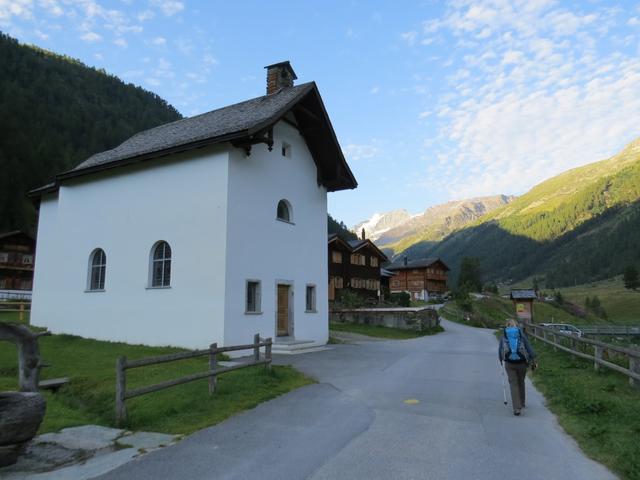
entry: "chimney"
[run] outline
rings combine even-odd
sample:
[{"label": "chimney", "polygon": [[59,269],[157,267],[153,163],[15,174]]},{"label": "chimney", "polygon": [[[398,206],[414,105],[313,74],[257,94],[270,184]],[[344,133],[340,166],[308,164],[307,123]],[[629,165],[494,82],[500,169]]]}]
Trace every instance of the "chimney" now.
[{"label": "chimney", "polygon": [[405,266],[409,265],[408,264],[408,257],[406,256],[405,255],[403,259],[404,265]]},{"label": "chimney", "polygon": [[365,230],[366,229],[362,228],[361,233],[361,240],[365,240],[366,239]]},{"label": "chimney", "polygon": [[297,77],[293,69],[288,61],[282,62],[266,66],[267,72],[267,96],[278,92],[281,88],[288,87],[292,87]]}]

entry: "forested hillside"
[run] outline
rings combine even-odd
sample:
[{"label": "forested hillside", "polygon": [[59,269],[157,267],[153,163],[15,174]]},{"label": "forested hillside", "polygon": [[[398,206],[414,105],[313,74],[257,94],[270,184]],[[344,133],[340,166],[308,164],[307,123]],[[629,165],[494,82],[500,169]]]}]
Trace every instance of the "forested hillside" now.
[{"label": "forested hillside", "polygon": [[455,270],[464,256],[480,257],[485,275],[490,280],[520,280],[532,275],[546,277],[547,286],[565,286],[618,275],[628,264],[640,265],[640,138],[612,158],[569,171],[540,184],[511,203],[490,213],[468,227],[454,233],[436,245],[416,244],[405,251],[410,257],[423,256],[440,256]]},{"label": "forested hillside", "polygon": [[78,61],[30,46],[20,44],[9,36],[0,34],[0,231],[22,229],[33,232],[35,227],[35,211],[25,193],[50,181],[57,174],[76,165],[94,153],[112,148],[139,131],[181,118],[175,109],[160,97],[139,87],[124,83],[116,77],[87,66]]}]

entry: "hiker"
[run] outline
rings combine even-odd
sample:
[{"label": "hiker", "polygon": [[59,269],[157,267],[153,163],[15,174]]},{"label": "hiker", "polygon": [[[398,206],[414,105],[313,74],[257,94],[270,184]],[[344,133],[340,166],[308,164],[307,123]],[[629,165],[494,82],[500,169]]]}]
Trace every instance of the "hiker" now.
[{"label": "hiker", "polygon": [[514,415],[519,416],[522,408],[525,408],[525,378],[528,365],[534,370],[537,366],[535,359],[536,355],[529,343],[528,339],[515,320],[509,318],[503,332],[503,336],[499,344],[499,357],[501,365],[504,364],[509,383]]}]

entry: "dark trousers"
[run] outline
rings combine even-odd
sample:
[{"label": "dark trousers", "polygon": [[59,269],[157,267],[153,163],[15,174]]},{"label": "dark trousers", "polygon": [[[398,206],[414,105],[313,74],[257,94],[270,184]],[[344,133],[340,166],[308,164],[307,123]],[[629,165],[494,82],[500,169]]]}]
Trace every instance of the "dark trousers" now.
[{"label": "dark trousers", "polygon": [[512,402],[514,411],[519,410],[525,406],[525,380],[527,369],[527,363],[511,363],[505,362],[505,368],[509,383]]}]

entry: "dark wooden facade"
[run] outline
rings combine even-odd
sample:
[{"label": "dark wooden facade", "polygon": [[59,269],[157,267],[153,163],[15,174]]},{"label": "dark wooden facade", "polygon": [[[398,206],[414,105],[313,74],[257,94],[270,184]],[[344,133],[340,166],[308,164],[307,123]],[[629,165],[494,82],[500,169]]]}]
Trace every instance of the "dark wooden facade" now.
[{"label": "dark wooden facade", "polygon": [[411,261],[398,265],[393,265],[385,268],[395,273],[395,276],[390,279],[390,289],[391,293],[406,292],[410,293],[412,300],[428,300],[430,295],[442,295],[447,291],[448,271],[451,269],[441,260],[436,258]]},{"label": "dark wooden facade", "polygon": [[0,234],[0,289],[5,290],[23,290],[30,291],[32,288],[33,280],[35,249],[35,240],[28,235],[22,232],[17,231]]},{"label": "dark wooden facade", "polygon": [[329,236],[328,248],[329,296],[329,301],[338,300],[343,289],[349,289],[365,297],[377,300],[380,296],[381,284],[381,276],[380,272],[382,263],[387,262],[387,257],[369,239],[345,242],[334,234]]}]

